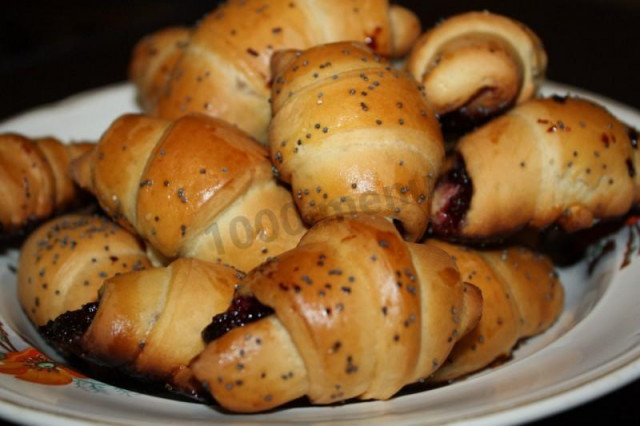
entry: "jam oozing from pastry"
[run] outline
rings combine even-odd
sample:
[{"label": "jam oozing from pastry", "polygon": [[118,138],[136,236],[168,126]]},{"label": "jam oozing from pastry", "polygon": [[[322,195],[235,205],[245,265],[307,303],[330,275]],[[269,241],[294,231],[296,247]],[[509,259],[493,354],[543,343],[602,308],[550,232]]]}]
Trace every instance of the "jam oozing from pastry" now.
[{"label": "jam oozing from pastry", "polygon": [[273,309],[264,305],[252,296],[237,296],[232,300],[231,305],[226,311],[213,317],[212,322],[203,330],[202,334],[203,340],[207,343],[220,337],[235,328],[243,326],[249,323],[254,322],[273,313]]},{"label": "jam oozing from pastry", "polygon": [[98,307],[98,303],[94,302],[83,305],[80,309],[72,311],[68,311],[62,314],[53,320],[49,320],[46,324],[40,327],[40,333],[51,344],[62,352],[82,356],[82,351],[80,342],[82,337],[86,332],[95,317]]},{"label": "jam oozing from pastry", "polygon": [[194,400],[211,404],[210,395],[195,380],[183,381],[174,383],[172,378],[167,382],[165,377],[160,378],[140,372],[128,365],[115,367],[105,360],[92,357],[82,348],[82,338],[95,318],[98,308],[98,302],[84,304],[80,309],[66,312],[39,328],[40,333],[50,344],[62,353],[73,368],[93,378],[112,385],[118,387],[168,398],[183,400]]},{"label": "jam oozing from pastry", "polygon": [[467,173],[463,158],[459,154],[455,154],[454,165],[444,174],[436,182],[433,205],[432,230],[435,234],[445,236],[451,236],[456,235],[459,231],[463,220],[470,206],[473,192],[473,186],[470,178]]},{"label": "jam oozing from pastry", "polygon": [[489,86],[478,91],[466,104],[459,108],[440,115],[438,118],[445,133],[458,132],[464,133],[487,122],[496,116],[506,111],[514,106],[516,100],[512,100],[501,102],[497,102],[493,98],[495,90]]}]

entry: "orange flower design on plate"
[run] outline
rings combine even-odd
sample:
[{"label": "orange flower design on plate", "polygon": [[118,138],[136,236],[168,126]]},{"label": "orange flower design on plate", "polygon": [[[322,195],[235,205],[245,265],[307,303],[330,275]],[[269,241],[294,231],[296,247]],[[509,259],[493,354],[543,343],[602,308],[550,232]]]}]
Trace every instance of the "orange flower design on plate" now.
[{"label": "orange flower design on plate", "polygon": [[30,382],[48,385],[66,385],[71,383],[75,377],[82,379],[86,377],[50,359],[36,349],[30,347],[22,351],[4,353],[5,357],[0,359],[0,373],[13,375],[18,379]]}]

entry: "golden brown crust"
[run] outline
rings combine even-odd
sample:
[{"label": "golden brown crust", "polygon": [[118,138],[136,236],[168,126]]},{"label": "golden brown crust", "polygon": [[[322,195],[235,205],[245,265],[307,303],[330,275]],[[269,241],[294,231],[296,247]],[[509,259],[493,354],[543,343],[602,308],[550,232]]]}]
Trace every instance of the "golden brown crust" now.
[{"label": "golden brown crust", "polygon": [[547,257],[519,247],[513,247],[503,250],[480,251],[433,240],[428,240],[427,245],[442,249],[454,258],[464,280],[472,283],[482,290],[483,304],[482,316],[477,326],[467,335],[457,342],[443,367],[436,371],[433,377],[433,381],[448,381],[472,373],[485,367],[500,357],[508,357],[518,340],[543,332],[554,323],[561,313],[564,301],[564,291],[552,264]]},{"label": "golden brown crust", "polygon": [[45,219],[55,213],[67,208],[79,198],[77,189],[68,175],[68,167],[71,159],[90,149],[91,144],[85,143],[66,145],[53,138],[32,139],[16,134],[0,134],[0,194],[3,201],[0,205],[0,237],[17,232],[29,224]]},{"label": "golden brown crust", "polygon": [[[225,2],[204,18],[194,30],[188,46],[174,68],[166,88],[156,101],[143,98],[142,105],[148,107],[147,111],[164,118],[174,119],[190,112],[198,112],[220,117],[238,126],[260,140],[265,142],[267,128],[270,118],[268,101],[270,77],[269,68],[270,57],[276,50],[293,48],[304,49],[318,44],[344,40],[356,40],[368,43],[383,55],[402,55],[413,40],[417,18],[411,12],[394,7],[389,7],[387,0],[326,1],[296,0],[244,0]],[[137,80],[144,98],[147,82]],[[392,23],[409,29],[402,31],[392,31]]]},{"label": "golden brown crust", "polygon": [[547,61],[546,54],[538,37],[523,24],[506,17],[484,11],[460,14],[445,20],[427,32],[416,42],[408,59],[407,66],[412,75],[424,85],[429,100],[438,114],[443,114],[464,109],[466,114],[480,118],[492,115],[512,105],[521,103],[533,97],[544,76]]},{"label": "golden brown crust", "polygon": [[146,268],[151,265],[139,240],[107,219],[92,216],[66,215],[47,222],[31,234],[22,246],[18,271],[18,295],[20,303],[30,319],[36,326],[40,326],[66,312],[78,309],[83,305],[98,300],[98,290],[105,279],[120,273]]},{"label": "golden brown crust", "polygon": [[141,115],[125,115],[116,120],[104,135],[94,151],[73,164],[75,176],[96,194],[101,205],[109,215],[136,231],[160,253],[169,259],[184,256],[229,263],[242,270],[249,270],[269,257],[295,246],[304,230],[288,191],[275,182],[266,151],[242,132],[221,120],[195,113],[172,122]]},{"label": "golden brown crust", "polygon": [[129,71],[129,76],[138,89],[138,99],[143,110],[148,110],[156,104],[170,78],[170,74],[181,56],[188,43],[191,33],[190,29],[182,27],[169,27],[144,37],[134,46]]},{"label": "golden brown crust", "polygon": [[481,299],[478,292],[466,291],[452,258],[439,250],[404,242],[391,223],[381,217],[361,215],[323,221],[310,230],[296,248],[253,271],[243,283],[241,292],[253,294],[259,301],[275,310],[275,314],[231,331],[210,343],[192,364],[194,376],[210,388],[213,395],[225,408],[246,412],[266,410],[306,394],[313,403],[327,404],[355,397],[366,399],[387,399],[403,386],[430,375],[446,357],[460,332],[476,321],[480,314]]},{"label": "golden brown crust", "polygon": [[312,224],[326,217],[355,212],[373,213],[392,217],[402,222],[408,239],[417,240],[426,228],[431,191],[442,161],[444,149],[439,125],[418,87],[411,77],[390,67],[388,63],[362,44],[345,42],[319,46],[302,52],[286,51],[274,57],[275,80],[272,89],[273,120],[270,127],[269,141],[272,160],[284,181],[291,183],[296,202],[305,222]]},{"label": "golden brown crust", "polygon": [[[456,149],[463,158],[473,189],[470,206],[454,236],[466,238],[485,238],[508,233],[527,225],[536,228],[543,228],[557,221],[563,228],[570,231],[590,227],[598,220],[624,215],[638,199],[637,174],[637,149],[630,140],[628,128],[601,106],[583,99],[556,97],[529,101],[462,138]],[[441,213],[436,210],[446,203],[442,198],[448,195],[436,188],[432,213],[437,224]]]},{"label": "golden brown crust", "polygon": [[389,10],[390,29],[392,34],[392,46],[393,56],[398,57],[405,56],[410,50],[414,43],[421,33],[421,24],[419,18],[411,11],[401,6],[392,4]]},{"label": "golden brown crust", "polygon": [[170,380],[173,374],[182,373],[188,362],[204,348],[201,332],[214,315],[224,311],[230,303],[239,277],[237,271],[230,267],[191,259],[178,259],[166,268],[155,268],[119,275],[106,281],[103,286],[96,316],[81,341],[87,357],[97,360],[102,364],[126,369],[136,375],[159,380]]}]

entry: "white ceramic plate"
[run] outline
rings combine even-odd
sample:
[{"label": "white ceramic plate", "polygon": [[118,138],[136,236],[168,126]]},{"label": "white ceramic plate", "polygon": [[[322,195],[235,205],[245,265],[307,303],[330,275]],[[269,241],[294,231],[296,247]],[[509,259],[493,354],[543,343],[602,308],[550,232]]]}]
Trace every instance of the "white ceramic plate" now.
[{"label": "white ceramic plate", "polygon": [[[413,424],[463,422],[492,424],[522,422],[563,410],[596,397],[623,385],[640,376],[640,289],[638,281],[640,274],[640,225],[629,225],[607,240],[615,240],[615,249],[603,257],[592,274],[587,273],[587,261],[559,272],[567,292],[565,309],[559,321],[543,335],[527,341],[517,349],[512,360],[494,369],[486,370],[463,381],[433,390],[396,397],[388,401],[365,402],[326,407],[295,407],[257,415],[229,415],[203,405],[164,399],[115,388],[90,379],[75,377],[64,370],[61,364],[39,358],[33,347],[52,355],[36,334],[18,305],[12,265],[17,265],[17,253],[13,251],[0,255],[0,416],[22,423],[37,424],[79,424],[96,422],[110,424],[149,424],[272,423],[279,424],[324,423]],[[96,140],[118,114],[136,110],[133,87],[123,84],[78,95],[57,104],[32,111],[1,124],[0,132],[13,131],[32,136],[51,134],[67,140]],[[615,114],[630,124],[640,127],[640,114],[632,109],[603,98],[561,85],[548,83],[544,89],[545,93],[576,93],[603,102]],[[35,375],[37,381],[48,382],[54,378],[67,380],[68,384],[56,386],[24,381]]]}]

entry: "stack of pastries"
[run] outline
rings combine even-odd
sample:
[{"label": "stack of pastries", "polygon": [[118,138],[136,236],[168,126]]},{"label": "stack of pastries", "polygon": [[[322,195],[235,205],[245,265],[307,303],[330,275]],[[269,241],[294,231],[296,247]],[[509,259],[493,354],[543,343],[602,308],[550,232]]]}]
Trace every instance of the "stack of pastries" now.
[{"label": "stack of pastries", "polygon": [[[412,12],[384,1],[228,0],[193,28],[169,28],[143,39],[134,50],[131,72],[144,113],[126,113],[106,129],[96,144],[65,156],[69,169],[57,173],[95,196],[103,217],[69,214],[45,223],[24,241],[18,272],[18,298],[28,316],[50,342],[62,352],[194,395],[207,392],[225,409],[241,412],[265,411],[305,396],[311,404],[328,404],[351,399],[388,399],[411,382],[449,382],[469,375],[510,354],[519,340],[547,330],[561,314],[565,294],[549,257],[520,246],[490,245],[523,228],[541,230],[555,223],[570,231],[587,228],[599,221],[624,215],[640,198],[637,133],[591,101],[566,97],[536,98],[548,60],[539,38],[523,24],[486,12],[472,12],[449,18],[421,35],[420,22]],[[11,157],[12,167],[2,167],[0,191],[22,191],[24,200],[2,211],[2,230],[15,230],[32,216],[41,219],[55,210],[38,207],[55,195],[36,196],[36,189],[55,187],[29,169],[47,160],[18,135],[0,138],[0,160]],[[446,151],[443,132],[463,128],[466,134]],[[393,65],[389,58],[406,57],[405,70]],[[460,243],[490,244],[488,249],[471,248]]]}]

